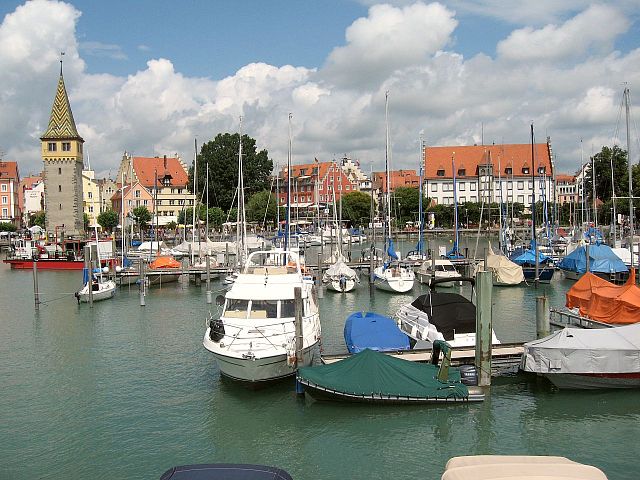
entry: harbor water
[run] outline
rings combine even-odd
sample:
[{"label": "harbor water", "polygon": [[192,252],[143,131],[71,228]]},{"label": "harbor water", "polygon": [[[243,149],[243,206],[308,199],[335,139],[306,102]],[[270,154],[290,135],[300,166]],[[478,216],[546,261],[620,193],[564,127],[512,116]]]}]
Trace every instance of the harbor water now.
[{"label": "harbor water", "polygon": [[[547,381],[518,375],[496,378],[484,403],[423,406],[376,406],[318,402],[296,396],[293,379],[253,390],[220,377],[216,362],[202,346],[206,315],[218,307],[206,304],[206,286],[178,282],[150,288],[143,307],[136,286],[120,288],[113,300],[78,305],[72,294],[81,284],[81,272],[38,272],[43,303],[37,313],[34,308],[32,272],[11,270],[4,263],[0,267],[1,300],[0,333],[0,479],[158,479],[167,468],[180,464],[225,462],[266,464],[286,469],[296,480],[337,479],[439,479],[450,456],[480,454],[560,455],[601,468],[611,480],[639,479],[640,437],[640,391],[571,392],[554,390]],[[526,341],[535,338],[535,298],[546,293],[552,306],[563,306],[565,291],[573,284],[558,275],[549,286],[493,288],[493,328],[502,342]],[[418,285],[408,296],[370,290],[364,273],[357,291],[350,295],[325,291],[320,306],[324,353],[344,353],[343,327],[346,315],[359,310],[389,314],[427,289]],[[212,282],[213,298],[223,290],[221,281]]]}]

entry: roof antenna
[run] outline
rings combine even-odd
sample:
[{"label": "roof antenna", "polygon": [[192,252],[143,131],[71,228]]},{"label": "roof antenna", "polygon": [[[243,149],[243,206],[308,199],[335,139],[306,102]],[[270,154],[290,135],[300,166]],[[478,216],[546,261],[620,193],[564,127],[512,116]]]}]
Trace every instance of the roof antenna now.
[{"label": "roof antenna", "polygon": [[66,54],[65,53],[63,50],[61,53],[60,51],[60,76],[64,75],[63,74],[63,61],[62,57]]}]

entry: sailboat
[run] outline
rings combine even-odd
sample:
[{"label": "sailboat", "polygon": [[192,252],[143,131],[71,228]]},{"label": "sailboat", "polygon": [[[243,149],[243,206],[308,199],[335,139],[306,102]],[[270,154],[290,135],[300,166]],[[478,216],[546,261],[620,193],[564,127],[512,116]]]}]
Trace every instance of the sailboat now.
[{"label": "sailboat", "polygon": [[459,234],[458,225],[459,227],[458,214],[457,189],[456,180],[455,157],[456,156],[452,155],[452,168],[453,186],[453,190],[454,198],[453,196],[454,208],[454,241],[452,249],[446,254],[446,258],[451,259],[463,259],[464,257],[461,253],[459,249]]},{"label": "sailboat", "polygon": [[427,260],[427,257],[424,250],[424,229],[423,206],[423,178],[424,168],[423,161],[424,143],[421,135],[420,140],[419,173],[419,207],[418,216],[419,230],[418,241],[414,250],[407,253],[406,259],[410,261],[418,262],[417,265]]},{"label": "sailboat", "polygon": [[385,214],[386,227],[384,231],[385,239],[385,247],[383,264],[374,269],[374,285],[379,289],[396,293],[406,293],[414,287],[415,275],[410,264],[399,262],[399,258],[394,248],[391,229],[390,194],[389,154],[390,150],[389,141],[388,100],[388,92],[385,93],[385,116],[386,134],[385,163],[386,181]]},{"label": "sailboat", "polygon": [[[310,365],[314,357],[314,348],[320,340],[321,329],[315,284],[303,275],[303,268],[299,255],[289,250],[290,201],[287,205],[284,249],[254,252],[244,258],[245,250],[239,246],[238,252],[242,267],[229,291],[219,300],[223,308],[220,318],[209,317],[203,341],[204,347],[213,354],[217,361],[222,374],[233,379],[254,383],[278,379],[295,373],[297,367]],[[246,226],[238,226],[239,245],[246,234]],[[291,172],[291,150],[288,159],[288,172]],[[296,305],[296,291],[300,292],[300,303]],[[245,206],[242,198],[239,202],[239,210]],[[300,322],[296,325],[297,310]],[[291,180],[288,176],[288,193]],[[239,189],[243,185],[239,179]],[[240,154],[239,163],[243,160]],[[239,175],[243,172],[240,166]]]},{"label": "sailboat", "polygon": [[[83,287],[74,294],[79,304],[83,302],[87,303],[111,298],[115,295],[116,287],[115,281],[104,277],[100,268],[101,263],[100,254],[100,248],[95,248],[98,256],[96,260],[97,267],[93,270],[93,260],[90,264],[88,269],[83,269]],[[95,231],[96,245],[98,245],[98,236],[97,227],[93,227]]]}]

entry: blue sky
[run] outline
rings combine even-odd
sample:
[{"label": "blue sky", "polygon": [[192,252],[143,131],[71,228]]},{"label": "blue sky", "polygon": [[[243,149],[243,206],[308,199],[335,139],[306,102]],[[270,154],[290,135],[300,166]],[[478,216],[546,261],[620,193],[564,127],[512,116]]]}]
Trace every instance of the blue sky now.
[{"label": "blue sky", "polygon": [[65,49],[65,77],[76,121],[99,175],[114,169],[125,150],[137,155],[174,154],[190,159],[195,135],[203,142],[220,132],[237,130],[240,113],[247,133],[278,162],[286,158],[288,112],[293,112],[294,158],[298,163],[347,155],[380,169],[384,147],[384,91],[389,91],[394,167],[414,168],[417,139],[421,131],[430,145],[480,143],[483,129],[485,142],[526,143],[529,122],[534,121],[539,139],[550,136],[560,171],[577,170],[581,137],[588,152],[613,142],[623,82],[640,89],[640,1],[624,0],[597,3],[584,0],[506,2],[499,0],[448,0],[438,4],[408,0],[236,1],[77,1],[35,0],[31,2],[4,1],[0,3],[0,148],[6,159],[20,160],[24,171],[37,171],[40,167],[38,138],[46,125],[57,79],[57,53]]}]

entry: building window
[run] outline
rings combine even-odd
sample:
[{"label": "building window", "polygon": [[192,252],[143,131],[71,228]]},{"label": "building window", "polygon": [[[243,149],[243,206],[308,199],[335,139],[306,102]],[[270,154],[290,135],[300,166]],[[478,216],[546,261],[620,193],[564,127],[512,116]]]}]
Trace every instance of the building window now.
[{"label": "building window", "polygon": [[7,184],[2,184],[1,189],[2,192],[7,192]]},{"label": "building window", "polygon": [[525,174],[529,174],[529,168],[527,167],[523,167],[522,169],[522,173]]},{"label": "building window", "polygon": [[59,210],[62,210],[62,204],[59,204]]},{"label": "building window", "polygon": [[169,205],[174,205],[175,200],[171,199],[169,201]]},{"label": "building window", "polygon": [[61,185],[57,186],[59,187],[59,192],[63,191],[62,190],[62,189]]},{"label": "building window", "polygon": [[142,206],[141,205],[141,204],[140,200],[136,200],[136,207]]},{"label": "building window", "polygon": [[437,171],[437,176],[444,177],[445,173],[445,170],[444,169],[440,169],[438,170]]},{"label": "building window", "polygon": [[62,174],[62,170],[59,166],[58,170],[58,174],[61,175]]},{"label": "building window", "polygon": [[466,176],[466,169],[462,168],[457,170],[459,171],[457,172],[458,176]]},{"label": "building window", "polygon": [[472,191],[476,191],[476,184],[472,182],[471,184],[470,182],[470,190]]},{"label": "building window", "polygon": [[528,183],[528,187],[529,189],[533,189],[533,181],[529,181]]},{"label": "building window", "polygon": [[3,218],[7,218],[8,216],[8,210],[7,208],[3,208],[2,211],[2,216]]},{"label": "building window", "polygon": [[146,206],[148,205],[148,200],[144,199],[146,200],[143,200],[143,205]]},{"label": "building window", "polygon": [[94,209],[94,208],[93,206],[89,206],[89,213],[93,213]]},{"label": "building window", "polygon": [[55,152],[57,150],[55,142],[49,142],[48,145],[48,151],[53,152]]},{"label": "building window", "polygon": [[532,195],[528,195],[528,203],[531,204],[532,204]]},{"label": "building window", "polygon": [[436,183],[432,183],[431,186],[431,191],[433,192],[437,192],[438,190],[438,184]]},{"label": "building window", "polygon": [[92,197],[92,193],[90,190],[88,193],[88,198],[90,199],[94,198]]},{"label": "building window", "polygon": [[519,181],[518,180],[517,185],[518,190],[523,190],[524,188],[524,181]]},{"label": "building window", "polygon": [[538,168],[538,174],[544,174],[546,171],[546,167],[544,166],[542,166]]},{"label": "building window", "polygon": [[466,203],[466,198],[465,196],[461,196],[459,200],[460,203]]},{"label": "building window", "polygon": [[524,204],[524,196],[522,195],[518,195],[518,203]]},{"label": "building window", "polygon": [[465,191],[466,187],[466,183],[464,182],[460,182],[458,183],[459,187],[459,191]]},{"label": "building window", "polygon": [[71,143],[69,142],[62,142],[62,151],[69,152],[71,151]]},{"label": "building window", "polygon": [[475,196],[471,196],[470,198],[470,202],[474,202],[473,203],[477,202],[477,197]]},{"label": "building window", "polygon": [[508,190],[512,190],[513,188],[512,181],[508,181],[507,184],[507,188]]},{"label": "building window", "polygon": [[511,167],[507,167],[505,170],[505,174],[510,175],[512,174],[512,169]]},{"label": "building window", "polygon": [[140,190],[135,190],[135,198],[140,198]]},{"label": "building window", "polygon": [[128,206],[131,207],[132,205],[132,200],[128,200],[127,203],[128,201]]},{"label": "building window", "polygon": [[8,197],[6,196],[2,196],[2,204],[8,204]]}]

